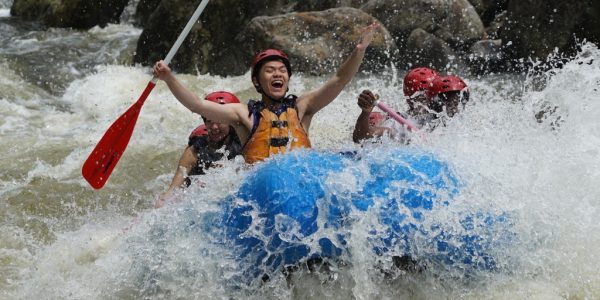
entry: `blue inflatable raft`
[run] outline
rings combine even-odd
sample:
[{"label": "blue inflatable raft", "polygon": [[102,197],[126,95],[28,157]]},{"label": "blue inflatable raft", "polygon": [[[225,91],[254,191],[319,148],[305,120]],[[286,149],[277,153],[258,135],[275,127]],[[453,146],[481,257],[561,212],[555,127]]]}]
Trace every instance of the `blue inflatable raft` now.
[{"label": "blue inflatable raft", "polygon": [[260,164],[246,179],[236,194],[224,201],[225,211],[222,224],[226,242],[248,278],[256,278],[314,258],[338,258],[352,255],[348,245],[352,238],[353,225],[367,215],[376,220],[368,229],[368,242],[374,255],[389,255],[424,260],[429,264],[440,264],[476,270],[493,270],[496,266],[491,249],[504,239],[497,236],[496,224],[508,224],[505,216],[493,216],[489,214],[468,212],[460,217],[459,228],[444,228],[444,224],[428,219],[428,215],[448,207],[461,188],[461,183],[446,164],[429,154],[407,149],[395,149],[364,153],[360,155],[310,151],[295,151]]}]

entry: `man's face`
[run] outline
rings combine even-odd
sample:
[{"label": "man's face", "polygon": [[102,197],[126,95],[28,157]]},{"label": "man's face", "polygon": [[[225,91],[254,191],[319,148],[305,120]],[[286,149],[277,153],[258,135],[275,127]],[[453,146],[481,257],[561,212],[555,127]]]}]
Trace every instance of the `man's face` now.
[{"label": "man's face", "polygon": [[416,115],[420,115],[429,113],[430,107],[430,105],[432,101],[433,100],[426,96],[425,92],[420,91],[422,92],[416,92],[414,95],[407,99],[407,102],[409,106],[411,111],[413,111]]},{"label": "man's face", "polygon": [[285,96],[287,92],[288,88],[288,83],[289,79],[287,67],[282,61],[278,60],[275,60],[266,62],[262,65],[258,73],[258,81],[264,93],[268,96],[273,99],[279,99]]},{"label": "man's face", "polygon": [[459,92],[449,92],[442,95],[440,95],[440,97],[443,101],[444,103],[446,112],[449,117],[452,117],[458,112],[459,108],[460,100],[460,96]]},{"label": "man's face", "polygon": [[[445,107],[446,112],[449,117],[453,117],[458,112],[460,107],[464,108],[469,99],[468,91],[453,91],[444,93],[438,95],[438,97]],[[441,113],[441,108],[440,111]]]},{"label": "man's face", "polygon": [[208,134],[209,140],[213,142],[219,142],[223,140],[229,134],[230,126],[226,124],[210,121],[212,120],[205,119],[204,122],[205,123]]}]

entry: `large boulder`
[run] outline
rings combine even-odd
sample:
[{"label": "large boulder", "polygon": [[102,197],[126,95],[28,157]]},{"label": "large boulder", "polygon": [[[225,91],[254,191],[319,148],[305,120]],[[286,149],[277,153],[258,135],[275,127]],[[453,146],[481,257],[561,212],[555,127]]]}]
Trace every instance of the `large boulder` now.
[{"label": "large boulder", "polygon": [[600,7],[599,1],[536,0],[522,0],[520,1],[510,1],[507,10],[508,23],[500,29],[499,34],[509,58],[517,59],[522,58],[544,59],[556,49],[567,53],[574,49],[575,42],[574,38],[588,38],[598,43]]},{"label": "large boulder", "polygon": [[399,0],[395,1],[383,0],[371,0],[360,8],[375,17],[383,23],[394,37],[401,52],[404,52],[407,40],[413,30],[420,28],[440,38],[454,48],[465,48],[484,37],[484,26],[472,5],[466,0]]},{"label": "large boulder", "polygon": [[[248,1],[226,0],[214,0],[209,2],[197,25],[193,27],[189,36],[181,47],[171,63],[172,67],[177,71],[191,73],[197,72],[221,75],[241,74],[247,70],[247,66],[235,64],[238,60],[231,55],[231,48],[245,47],[234,42],[235,36],[246,27],[249,22],[254,16],[279,14],[285,10],[287,1],[283,0],[260,0]],[[134,62],[146,65],[152,65],[155,61],[164,58],[201,0],[162,0],[158,6],[147,20],[146,25],[138,41]]]},{"label": "large boulder", "polygon": [[135,17],[135,22],[138,26],[145,27],[151,15],[156,9],[160,4],[162,0],[140,0],[136,6]]},{"label": "large boulder", "polygon": [[295,1],[290,1],[294,3],[293,9],[298,12],[305,11],[320,11],[332,8],[345,7],[349,7],[358,8],[369,0],[297,0]]},{"label": "large boulder", "polygon": [[485,74],[490,72],[503,71],[505,67],[504,60],[504,56],[502,52],[501,44],[501,40],[482,40],[475,43],[470,49],[470,54],[468,57],[472,72],[479,74]]},{"label": "large boulder", "polygon": [[593,1],[586,9],[586,11],[580,27],[585,34],[583,37],[599,45],[600,45],[600,1]]},{"label": "large boulder", "polygon": [[120,16],[129,0],[106,0],[100,1],[78,0],[14,0],[11,10],[11,15],[20,17],[27,20],[40,21],[46,25],[52,27],[70,27],[80,29],[88,29],[97,25],[104,26],[109,23],[118,23]]},{"label": "large boulder", "polygon": [[483,23],[487,26],[495,19],[496,15],[500,14],[500,13],[505,10],[508,4],[508,0],[468,0],[473,6],[480,17]]},{"label": "large boulder", "polygon": [[456,69],[451,66],[459,64],[459,57],[453,49],[443,40],[431,34],[420,28],[416,28],[411,34],[407,40],[407,52],[411,58],[404,67],[419,66],[427,66],[437,70],[442,70],[446,71]]},{"label": "large boulder", "polygon": [[487,26],[485,30],[488,38],[491,39],[499,39],[499,33],[500,29],[507,25],[504,24],[508,24],[507,16],[507,12],[503,11],[495,16],[494,20]]},{"label": "large boulder", "polygon": [[[244,58],[243,62],[248,66],[253,54],[262,49],[273,47],[283,49],[290,57],[294,70],[319,75],[329,73],[335,70],[354,48],[364,27],[378,21],[371,16],[360,10],[346,7],[316,12],[304,12],[268,17],[256,17],[238,37],[238,43],[245,46],[237,57]],[[382,25],[366,53],[363,67],[368,70],[377,70],[390,65],[396,56],[397,49],[389,32]]]}]

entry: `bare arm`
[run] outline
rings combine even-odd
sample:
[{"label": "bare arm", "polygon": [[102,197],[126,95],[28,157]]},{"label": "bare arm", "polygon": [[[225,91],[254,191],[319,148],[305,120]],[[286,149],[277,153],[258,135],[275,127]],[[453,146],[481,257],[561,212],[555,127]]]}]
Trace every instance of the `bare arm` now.
[{"label": "bare arm", "polygon": [[355,143],[359,143],[363,140],[368,139],[375,137],[379,137],[383,136],[387,132],[392,132],[390,128],[386,127],[374,126],[369,126],[369,115],[363,112],[359,116],[353,134],[353,140]]},{"label": "bare arm", "polygon": [[361,109],[361,113],[358,118],[353,132],[353,140],[356,144],[365,139],[382,136],[388,128],[383,127],[371,126],[369,123],[370,114],[375,106],[376,101],[379,97],[378,95],[374,94],[369,90],[363,90],[358,98],[357,104]]},{"label": "bare arm", "polygon": [[155,204],[155,209],[163,206],[165,201],[172,196],[172,194],[176,188],[182,188],[185,178],[197,162],[197,157],[192,148],[193,147],[188,146],[181,155],[178,165],[171,183],[169,187],[165,193]]},{"label": "bare arm", "polygon": [[358,43],[349,58],[343,63],[334,76],[327,81],[324,85],[317,89],[309,92],[299,97],[298,102],[299,113],[306,130],[312,117],[312,116],[335,99],[343,89],[352,79],[357,72],[362,62],[366,50],[373,39],[374,32],[379,26],[375,23],[365,28]]},{"label": "bare arm", "polygon": [[247,107],[243,104],[234,104],[222,105],[208,101],[204,101],[184,86],[171,71],[171,69],[162,61],[158,61],[154,67],[154,75],[166,82],[170,90],[177,99],[187,108],[193,112],[197,113],[211,120],[222,123],[230,124],[234,125],[242,122],[244,117],[247,116],[248,112]]},{"label": "bare arm", "polygon": [[353,133],[353,142],[358,143],[364,139],[370,138],[369,134],[370,127],[369,123],[369,113],[364,111],[362,111],[357,120],[356,123]]}]

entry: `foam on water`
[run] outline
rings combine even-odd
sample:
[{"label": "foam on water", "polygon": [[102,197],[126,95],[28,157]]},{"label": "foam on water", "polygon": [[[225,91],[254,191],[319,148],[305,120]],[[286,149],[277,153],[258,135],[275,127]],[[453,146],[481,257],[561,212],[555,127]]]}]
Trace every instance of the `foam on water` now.
[{"label": "foam on water", "polygon": [[[600,158],[600,124],[595,113],[600,110],[600,52],[595,45],[584,44],[577,58],[560,68],[545,72],[542,86],[533,74],[525,77],[498,75],[465,78],[471,89],[471,99],[464,112],[410,146],[428,150],[449,163],[465,184],[450,210],[436,213],[436,221],[452,225],[458,211],[488,210],[511,213],[518,239],[507,258],[502,273],[489,272],[473,278],[435,269],[416,274],[384,275],[374,266],[376,259],[360,241],[353,244],[354,254],[350,265],[325,273],[296,272],[287,283],[283,275],[252,289],[231,285],[236,271],[235,260],[209,241],[210,234],[199,220],[219,212],[218,201],[236,191],[248,172],[239,161],[223,161],[223,169],[214,169],[201,178],[208,188],[194,186],[177,196],[178,201],[157,210],[150,209],[158,194],[165,190],[190,131],[199,123],[199,118],[180,105],[161,82],[144,105],[129,147],[104,190],[93,193],[80,176],[80,166],[108,126],[137,99],[151,76],[145,68],[106,65],[95,68],[94,72],[68,84],[63,95],[53,96],[21,80],[15,72],[0,72],[0,132],[1,136],[0,213],[0,298],[201,298],[209,296],[227,298],[354,297],[360,299],[409,297],[419,299],[460,298],[538,298],[600,298],[600,260],[596,254],[600,244],[600,226],[596,219],[600,209]],[[365,86],[378,91],[389,105],[403,111],[401,85],[393,73],[357,79],[334,102],[315,117],[310,134],[316,148],[360,150],[350,143],[352,127],[359,113],[355,98]],[[238,77],[181,76],[182,81],[200,96],[219,89],[231,90],[245,99],[256,96],[246,75]],[[318,85],[327,78],[293,76],[290,91],[301,91]],[[353,175],[341,174],[329,179],[330,185],[340,190],[357,190]],[[351,233],[359,238],[367,235],[374,217],[367,214]],[[542,110],[557,107],[538,120],[535,116]]]}]

